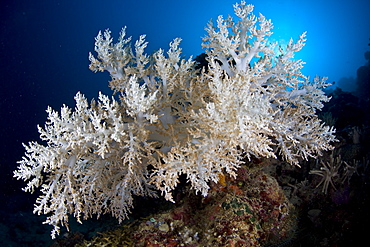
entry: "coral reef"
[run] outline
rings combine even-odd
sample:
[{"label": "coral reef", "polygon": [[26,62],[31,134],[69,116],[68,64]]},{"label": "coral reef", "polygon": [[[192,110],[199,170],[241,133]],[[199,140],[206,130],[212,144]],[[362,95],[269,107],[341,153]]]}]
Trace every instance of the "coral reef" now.
[{"label": "coral reef", "polygon": [[237,179],[228,176],[224,177],[224,186],[219,183],[212,183],[210,191],[206,197],[202,197],[194,195],[184,197],[173,209],[152,215],[145,219],[137,221],[114,231],[105,233],[81,244],[81,246],[170,246],[266,246],[278,242],[285,241],[293,236],[297,225],[297,216],[293,207],[274,178],[259,169],[251,170],[243,165],[238,171]]},{"label": "coral reef", "polygon": [[[135,42],[133,50],[130,44],[131,38],[125,38],[126,28],[122,29],[117,43],[113,43],[110,31],[99,32],[95,44],[96,57],[90,53],[90,69],[94,71],[108,71],[111,76],[110,86],[117,95],[112,98],[99,93],[98,101],[89,102],[81,93],[77,93],[75,110],[64,105],[59,113],[48,107],[48,120],[44,128],[39,127],[40,137],[45,144],[31,142],[25,146],[26,152],[14,174],[17,179],[29,180],[25,191],[33,192],[39,187],[42,193],[37,200],[33,213],[49,215],[45,223],[54,226],[52,237],[59,233],[60,225],[68,227],[68,216],[73,215],[80,222],[95,215],[110,213],[121,222],[127,217],[133,205],[133,196],[157,196],[156,190],[168,200],[174,202],[173,193],[180,180],[180,176],[184,175],[191,189],[205,197],[209,194],[212,183],[224,184],[223,177],[235,178],[246,160],[265,158],[277,158],[298,166],[300,160],[321,155],[323,150],[333,149],[331,142],[335,140],[333,128],[327,125],[317,117],[317,113],[329,99],[322,90],[328,85],[324,78],[315,78],[312,82],[300,72],[304,62],[294,59],[294,54],[304,46],[305,32],[294,42],[292,38],[287,46],[277,49],[277,43],[269,42],[273,23],[260,14],[257,18],[253,13],[253,6],[242,1],[233,6],[237,19],[218,17],[216,27],[211,21],[206,28],[208,34],[202,39],[207,57],[207,69],[196,69],[196,63],[191,57],[187,60],[181,58],[180,39],[174,39],[167,54],[161,49],[149,56],[144,51],[147,45],[144,34]],[[230,209],[229,214],[236,217],[255,218],[257,223],[251,222],[248,228],[258,233],[258,226],[263,228],[262,216],[254,211],[262,210],[257,203],[243,197],[229,197],[224,199],[223,210]],[[279,201],[272,209],[270,217],[282,217],[281,213],[289,205],[281,206],[284,199],[276,192],[267,191],[260,197],[265,197],[267,202]],[[255,185],[244,185],[243,190]]]}]

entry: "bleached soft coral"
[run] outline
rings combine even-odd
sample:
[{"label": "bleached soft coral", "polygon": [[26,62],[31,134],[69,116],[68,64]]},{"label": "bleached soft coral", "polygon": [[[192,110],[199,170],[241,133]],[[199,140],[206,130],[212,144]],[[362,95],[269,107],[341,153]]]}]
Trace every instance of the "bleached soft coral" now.
[{"label": "bleached soft coral", "polygon": [[119,100],[100,94],[97,102],[92,102],[90,106],[84,96],[77,93],[75,110],[63,106],[60,113],[48,108],[48,121],[44,128],[38,128],[45,146],[32,141],[26,146],[26,153],[13,176],[29,181],[25,190],[33,192],[39,186],[42,194],[37,200],[34,213],[51,215],[45,222],[54,226],[53,237],[59,232],[59,224],[67,225],[68,215],[72,214],[79,219],[90,217],[94,214],[111,213],[120,220],[124,219],[132,206],[133,195],[155,196],[153,189],[158,189],[167,200],[173,201],[172,192],[179,182],[179,175],[184,174],[194,190],[207,196],[210,181],[217,182],[224,172],[233,176],[245,157],[280,157],[290,163],[298,166],[300,158],[316,157],[323,150],[332,149],[330,142],[335,140],[334,130],[319,120],[316,114],[328,99],[321,90],[327,85],[324,79],[316,79],[311,83],[300,71],[304,62],[294,59],[294,54],[304,46],[305,33],[296,42],[290,41],[288,45],[276,53],[276,44],[268,41],[272,27],[272,22],[261,15],[257,17],[252,14],[253,6],[243,2],[233,5],[237,19],[219,17],[215,26],[211,22],[206,29],[208,35],[203,39],[208,63],[207,69],[197,70],[195,62],[190,58],[186,60],[181,58],[180,39],[174,39],[166,53],[161,49],[149,56],[144,51],[147,45],[144,34],[135,42],[133,50],[130,44],[131,38],[125,38],[125,27],[121,32],[117,43],[113,43],[109,30],[97,35],[95,45],[96,57],[90,53],[90,69],[94,71],[108,71],[111,76],[110,86],[118,96]]}]

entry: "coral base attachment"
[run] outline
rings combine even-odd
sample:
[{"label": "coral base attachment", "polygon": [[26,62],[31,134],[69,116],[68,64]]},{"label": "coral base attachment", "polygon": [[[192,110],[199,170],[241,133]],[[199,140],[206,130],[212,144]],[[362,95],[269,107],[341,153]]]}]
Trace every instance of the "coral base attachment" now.
[{"label": "coral base attachment", "polygon": [[292,205],[285,196],[275,179],[258,169],[252,171],[242,166],[238,171],[238,175],[235,180],[227,176],[220,178],[220,182],[213,185],[208,197],[203,197],[192,194],[183,197],[173,209],[153,215],[111,232],[104,233],[90,241],[87,241],[80,246],[264,246],[275,243],[286,241],[294,236],[297,223],[297,218]]}]

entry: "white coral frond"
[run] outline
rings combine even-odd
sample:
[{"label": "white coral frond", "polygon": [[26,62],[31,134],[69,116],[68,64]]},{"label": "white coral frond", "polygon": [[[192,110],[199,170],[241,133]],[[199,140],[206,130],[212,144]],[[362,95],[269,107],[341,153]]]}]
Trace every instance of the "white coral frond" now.
[{"label": "white coral frond", "polygon": [[[142,34],[131,48],[131,38],[126,38],[126,27],[121,30],[118,40],[115,44],[110,31],[99,32],[95,40],[95,55],[89,54],[91,71],[108,71],[112,79],[109,83],[111,89],[119,96],[109,97],[100,93],[97,101],[88,102],[85,96],[79,92],[75,96],[76,105],[74,109],[64,105],[59,112],[47,107],[48,117],[44,127],[38,127],[42,144],[31,142],[25,146],[26,152],[14,174],[17,179],[22,179],[28,182],[24,190],[33,193],[37,188],[42,192],[37,200],[34,213],[49,215],[45,223],[54,226],[53,237],[58,234],[60,225],[68,226],[68,215],[74,215],[78,221],[108,212],[121,221],[127,217],[133,204],[133,195],[154,196],[157,189],[168,200],[173,202],[172,192],[179,182],[179,176],[185,175],[193,190],[205,196],[208,192],[210,181],[217,182],[222,172],[236,177],[236,171],[246,158],[265,157],[277,158],[277,154],[290,164],[299,165],[299,160],[320,155],[322,151],[332,149],[331,142],[335,141],[334,130],[319,120],[316,114],[329,99],[322,90],[328,85],[325,78],[316,78],[312,82],[300,72],[304,61],[294,59],[294,54],[304,47],[306,33],[302,34],[297,41],[291,40],[287,46],[276,52],[277,43],[269,41],[273,27],[272,22],[260,14],[257,18],[253,13],[253,6],[242,1],[234,6],[236,18],[218,16],[217,24],[208,23],[202,45],[206,50],[208,68],[197,69],[195,60],[182,58],[179,37],[172,41],[167,52],[161,49],[151,55],[145,53],[148,43]],[[323,163],[324,168],[312,173],[323,177],[324,191],[332,184],[336,171]]]}]

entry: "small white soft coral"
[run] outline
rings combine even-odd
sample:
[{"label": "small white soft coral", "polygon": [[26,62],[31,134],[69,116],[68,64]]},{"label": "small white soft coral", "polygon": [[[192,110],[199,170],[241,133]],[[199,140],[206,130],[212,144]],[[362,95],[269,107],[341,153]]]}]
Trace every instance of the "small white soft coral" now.
[{"label": "small white soft coral", "polygon": [[334,190],[336,190],[335,181],[339,176],[339,170],[341,166],[344,162],[342,161],[340,156],[338,156],[334,158],[332,153],[329,162],[320,161],[321,165],[320,170],[312,170],[308,173],[312,175],[317,175],[322,177],[321,181],[317,184],[316,188],[322,186],[322,188],[321,192],[325,194],[327,194],[329,186],[331,185],[332,186]]}]

